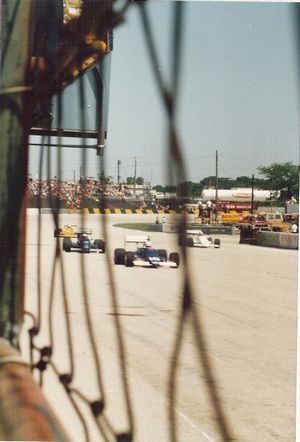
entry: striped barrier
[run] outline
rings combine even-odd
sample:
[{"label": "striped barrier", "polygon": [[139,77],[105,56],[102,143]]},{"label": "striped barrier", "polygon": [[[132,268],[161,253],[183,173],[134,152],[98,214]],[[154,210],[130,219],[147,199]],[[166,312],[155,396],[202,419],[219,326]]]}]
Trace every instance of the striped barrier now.
[{"label": "striped barrier", "polygon": [[118,214],[116,215],[123,214],[153,214],[157,215],[172,214],[178,214],[183,213],[179,210],[162,210],[156,209],[158,210],[148,209],[133,209],[107,208],[103,209],[97,208],[85,208],[81,209],[68,209],[68,213],[73,213],[96,214]]}]

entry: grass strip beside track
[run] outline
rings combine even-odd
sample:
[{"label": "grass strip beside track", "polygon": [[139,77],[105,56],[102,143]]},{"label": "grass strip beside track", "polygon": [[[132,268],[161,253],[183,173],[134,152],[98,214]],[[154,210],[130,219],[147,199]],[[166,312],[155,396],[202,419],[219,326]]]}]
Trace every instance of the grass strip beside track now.
[{"label": "grass strip beside track", "polygon": [[160,224],[138,223],[119,223],[112,226],[117,227],[128,229],[144,231],[150,232],[148,231],[160,231],[161,233],[162,229],[162,225]]}]

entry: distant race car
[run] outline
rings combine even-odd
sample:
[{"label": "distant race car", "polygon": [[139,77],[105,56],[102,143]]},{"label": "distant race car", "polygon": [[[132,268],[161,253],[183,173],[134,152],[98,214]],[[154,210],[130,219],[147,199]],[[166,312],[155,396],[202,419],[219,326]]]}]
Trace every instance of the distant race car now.
[{"label": "distant race car", "polygon": [[220,239],[217,238],[213,240],[212,238],[206,235],[201,231],[203,230],[187,230],[186,232],[185,243],[187,247],[191,247],[208,248],[212,247],[216,248],[220,248],[221,243]]},{"label": "distant race car", "polygon": [[55,237],[63,237],[63,250],[67,252],[71,252],[73,251],[85,253],[97,252],[100,253],[105,253],[106,246],[104,241],[100,239],[95,239],[94,241],[91,237],[92,231],[93,230],[84,228],[79,228],[73,225],[67,225],[60,229],[55,229],[54,234]]},{"label": "distant race car", "polygon": [[[128,267],[138,266],[142,267],[157,268],[163,267],[168,268],[178,268],[179,264],[179,254],[176,252],[170,253],[168,260],[167,251],[164,249],[156,249],[152,247],[149,236],[135,236],[127,235],[125,238],[125,248],[117,248],[114,252],[114,263],[118,265],[124,265]],[[125,250],[131,244],[136,244],[136,249],[133,251]]]},{"label": "distant race car", "polygon": [[66,224],[63,228],[59,228],[54,230],[54,237],[58,237],[75,238],[80,234],[86,233],[87,234],[91,234],[91,229],[86,229],[77,227],[77,225]]}]

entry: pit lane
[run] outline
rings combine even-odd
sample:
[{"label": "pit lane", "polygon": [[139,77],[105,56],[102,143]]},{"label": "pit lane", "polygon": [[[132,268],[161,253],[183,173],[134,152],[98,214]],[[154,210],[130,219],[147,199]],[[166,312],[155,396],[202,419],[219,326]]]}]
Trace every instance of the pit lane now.
[{"label": "pit lane", "polygon": [[[221,249],[189,249],[189,267],[193,284],[195,303],[207,344],[222,401],[233,436],[240,441],[291,441],[295,439],[296,338],[297,296],[297,251],[272,249],[239,244],[237,236],[221,235]],[[82,285],[80,281],[81,271],[85,273],[97,343],[100,353],[108,406],[108,414],[119,431],[125,431],[127,419],[121,385],[114,321],[117,316],[121,322],[129,370],[127,375],[133,401],[136,426],[136,442],[169,441],[167,414],[167,380],[182,298],[182,266],[178,269],[150,269],[113,266],[114,285],[118,296],[118,309],[113,309],[107,259],[112,266],[114,248],[123,247],[126,230],[112,226],[122,222],[141,222],[141,215],[105,215],[109,236],[107,241],[108,253],[83,256],[77,253],[63,254],[70,304],[67,312],[57,294],[54,299],[55,357],[61,370],[69,370],[66,355],[64,319],[66,315],[71,318],[75,352],[76,368],[75,383],[94,399],[96,382],[83,312]],[[183,347],[179,362],[177,402],[173,405],[178,421],[180,442],[221,441],[206,387],[206,376],[200,363],[190,321],[184,331]],[[45,378],[45,392],[74,440],[84,440],[81,426],[51,371]],[[27,240],[26,290],[26,308],[34,313],[36,309],[37,277],[37,216],[30,213]],[[49,297],[51,273],[55,248],[54,226],[50,215],[42,215],[42,289],[44,301]],[[168,252],[179,251],[176,235],[149,231],[154,247],[166,248]],[[86,227],[93,228],[93,238],[102,238],[101,215],[86,215]],[[47,344],[47,316],[43,310],[41,343]],[[61,223],[79,223],[80,215],[61,215]],[[155,222],[156,215],[142,215],[143,222]],[[61,281],[56,277],[56,291],[61,292]],[[129,234],[144,234],[137,230]],[[93,432],[91,440],[98,440]]]}]

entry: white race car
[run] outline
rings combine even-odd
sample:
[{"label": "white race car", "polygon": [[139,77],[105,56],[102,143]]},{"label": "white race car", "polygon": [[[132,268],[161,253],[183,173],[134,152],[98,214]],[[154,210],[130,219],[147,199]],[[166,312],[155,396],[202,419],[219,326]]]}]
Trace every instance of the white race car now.
[{"label": "white race car", "polygon": [[[149,236],[135,236],[127,235],[125,238],[125,248],[117,248],[114,252],[114,264],[124,265],[128,267],[138,266],[142,267],[157,268],[165,267],[170,268],[177,268],[179,265],[179,254],[176,252],[170,253],[168,260],[167,251],[164,249],[153,249]],[[135,249],[131,251],[127,249],[130,244],[135,244]]]},{"label": "white race car", "polygon": [[213,240],[211,237],[209,237],[202,232],[202,230],[187,230],[186,233],[185,243],[187,247],[191,247],[208,248],[212,247],[216,248],[220,248],[221,243],[220,239],[217,238]]}]

